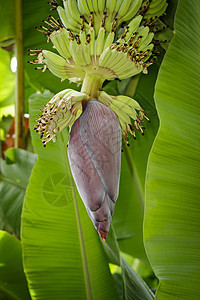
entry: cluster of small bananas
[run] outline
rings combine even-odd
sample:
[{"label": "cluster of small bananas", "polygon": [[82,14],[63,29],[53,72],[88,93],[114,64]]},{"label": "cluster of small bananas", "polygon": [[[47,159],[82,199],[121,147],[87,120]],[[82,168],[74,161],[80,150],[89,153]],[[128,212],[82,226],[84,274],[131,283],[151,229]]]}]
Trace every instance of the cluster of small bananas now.
[{"label": "cluster of small bananas", "polygon": [[[48,68],[53,74],[59,77],[63,80],[67,79],[78,84],[83,84],[81,91],[81,95],[76,94],[73,98],[75,102],[70,109],[68,103],[67,96],[61,92],[54,97],[54,101],[50,105],[51,111],[48,106],[44,109],[43,113],[37,121],[35,128],[43,139],[44,147],[51,138],[55,142],[55,134],[62,128],[67,126],[72,123],[79,115],[74,113],[82,110],[81,102],[91,99],[96,99],[113,109],[118,116],[125,139],[128,140],[127,130],[135,137],[135,133],[131,120],[133,118],[135,128],[143,131],[142,121],[143,117],[147,118],[142,109],[136,101],[130,98],[121,98],[125,96],[112,97],[101,91],[102,84],[105,80],[122,79],[128,78],[141,72],[146,74],[148,66],[152,64],[155,51],[154,46],[157,42],[154,37],[155,33],[154,26],[158,18],[165,12],[167,5],[166,0],[63,0],[64,8],[58,5],[56,1],[52,0],[50,3],[53,9],[57,9],[60,19],[56,19],[50,15],[47,20],[43,20],[44,24],[36,29],[43,33],[47,36],[47,42],[51,41],[59,54],[45,50],[29,50],[29,56],[37,55],[37,59],[28,62],[41,65],[36,68],[44,71]],[[92,84],[92,80],[96,78],[98,78],[99,82],[96,93],[92,93],[90,89]],[[72,113],[73,105],[76,105],[76,109]],[[140,110],[137,115],[135,109]],[[90,83],[88,86],[88,78],[90,78]]]},{"label": "cluster of small bananas", "polygon": [[[37,59],[32,63],[44,64],[43,71],[48,67],[51,72],[62,79],[68,78],[70,81],[82,83],[86,73],[95,73],[101,75],[103,80],[110,80],[115,78],[122,79],[130,77],[141,72],[147,73],[147,68],[153,61],[147,62],[152,55],[154,44],[152,41],[154,37],[154,33],[150,31],[150,23],[165,11],[166,7],[166,0],[145,1],[142,6],[142,0],[128,1],[85,1],[65,0],[63,8],[59,6],[57,8],[62,23],[50,15],[47,21],[43,20],[49,27],[41,26],[38,30],[47,35],[60,55],[44,50],[40,52]],[[124,28],[124,32],[119,36],[119,25],[130,20],[128,25]],[[148,26],[140,26],[141,22],[148,19],[152,21],[146,22]],[[136,18],[132,19],[138,12],[140,13]],[[57,6],[55,0],[52,5]],[[32,55],[37,54],[37,51],[30,54]]]},{"label": "cluster of small bananas", "polygon": [[[60,92],[53,97],[47,104],[42,111],[42,113],[37,120],[37,124],[34,126],[34,130],[39,133],[42,140],[43,146],[46,147],[46,143],[52,140],[56,143],[56,134],[64,129],[64,128],[73,124],[76,118],[80,116],[82,110],[82,106],[81,101],[89,99],[88,95],[84,93],[78,92],[71,89],[67,89]],[[110,108],[115,112],[119,119],[122,130],[123,135],[128,144],[127,130],[133,135],[134,139],[136,139],[135,131],[131,121],[133,118],[135,128],[141,130],[142,134],[144,128],[141,122],[144,117],[149,121],[143,110],[137,102],[133,99],[129,97],[121,95],[119,96],[109,96],[105,91],[100,91],[98,97],[98,101]],[[137,114],[136,110],[140,111]]]},{"label": "cluster of small bananas", "polygon": [[[120,124],[122,129],[122,133],[128,145],[128,140],[127,131],[131,133],[135,140],[136,138],[134,127],[138,129],[142,132],[142,135],[144,135],[144,128],[142,124],[143,117],[144,118],[149,122],[150,122],[149,118],[146,115],[144,111],[138,103],[138,102],[133,99],[130,97],[122,95],[116,96],[111,96],[106,93],[107,92],[103,91],[99,92],[98,101],[109,107],[115,112],[119,119]],[[134,120],[134,126],[133,125],[130,119]]]},{"label": "cluster of small bananas", "polygon": [[39,133],[42,140],[43,146],[46,147],[46,143],[52,140],[56,143],[56,134],[61,131],[67,126],[69,126],[73,124],[77,116],[77,112],[81,110],[82,106],[80,101],[87,97],[87,94],[78,92],[71,89],[67,89],[60,92],[53,97],[47,104],[42,111],[42,113],[37,120],[37,124],[34,126],[34,130]]}]

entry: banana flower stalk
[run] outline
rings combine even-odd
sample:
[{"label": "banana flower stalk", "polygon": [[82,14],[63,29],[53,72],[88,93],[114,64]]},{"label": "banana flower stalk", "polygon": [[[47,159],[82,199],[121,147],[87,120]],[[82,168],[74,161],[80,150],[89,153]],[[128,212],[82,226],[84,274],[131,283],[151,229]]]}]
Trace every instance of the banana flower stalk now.
[{"label": "banana flower stalk", "polygon": [[147,70],[157,53],[154,46],[160,43],[155,39],[156,31],[155,27],[159,16],[165,12],[167,5],[166,0],[153,0],[149,1],[135,0],[63,0],[64,8],[58,5],[56,1],[52,0],[49,4],[52,6],[51,10],[57,10],[60,18],[56,19],[51,14],[37,30],[43,33],[47,38],[47,42],[51,41],[57,53],[45,50],[29,50],[29,56],[37,57],[28,63],[39,65],[35,68],[44,71],[48,69],[62,80],[68,80],[82,86],[80,92],[70,89],[66,89],[58,93],[47,103],[34,128],[39,134],[44,147],[51,140],[55,143],[57,134],[69,125],[71,129],[68,147],[68,156],[71,169],[77,188],[92,221],[103,240],[107,237],[119,190],[122,134],[128,145],[128,132],[136,139],[135,131],[140,130],[142,134],[144,128],[142,124],[144,118],[148,119],[138,102],[131,98],[123,95],[113,96],[106,93],[102,87],[105,80],[122,80],[141,73],[147,74]]}]

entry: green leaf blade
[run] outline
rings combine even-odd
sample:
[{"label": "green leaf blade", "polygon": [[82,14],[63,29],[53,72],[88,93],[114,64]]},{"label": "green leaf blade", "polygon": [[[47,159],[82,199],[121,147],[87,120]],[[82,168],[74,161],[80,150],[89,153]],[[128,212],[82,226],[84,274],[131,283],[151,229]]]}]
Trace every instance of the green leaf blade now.
[{"label": "green leaf blade", "polygon": [[113,230],[112,226],[111,226],[109,234],[105,244],[104,245],[105,250],[110,261],[111,262],[117,265],[120,265],[121,269],[123,285],[122,289],[123,291],[123,299],[130,300],[134,299],[135,300],[152,300],[153,298],[153,294],[150,289],[143,280],[131,267],[128,263],[120,254],[119,248],[117,242],[114,230]]},{"label": "green leaf blade", "polygon": [[3,294],[7,299],[18,300],[30,300],[30,296],[28,290],[26,279],[23,271],[22,258],[22,253],[21,244],[19,240],[15,237],[4,231],[0,231],[0,298]]},{"label": "green leaf blade", "polygon": [[[11,40],[15,35],[14,13],[14,2],[13,0],[9,0],[4,3],[2,1],[0,4],[0,17],[2,21],[1,23],[0,42],[2,46],[3,44],[3,42],[6,41]],[[9,43],[8,44],[9,46]]]},{"label": "green leaf blade", "polygon": [[15,96],[15,77],[14,73],[12,73],[10,66],[11,57],[9,52],[6,51],[0,48],[0,73],[4,75],[0,77],[0,104],[1,110],[2,108],[10,106],[14,104]]},{"label": "green leaf blade", "polygon": [[198,1],[194,0],[189,2],[180,1],[175,22],[175,35],[164,60],[158,78],[155,96],[161,125],[150,156],[147,177],[146,207],[145,220],[145,242],[149,257],[154,270],[160,281],[159,287],[156,294],[156,299],[195,299],[199,298],[200,266],[199,261],[200,245],[199,241],[200,231],[200,211],[199,204],[200,182],[199,178],[200,170],[199,148],[200,140],[199,136],[200,124],[199,120],[200,104],[199,100],[200,86],[200,78],[199,74],[200,60],[198,55],[200,46],[199,32],[200,28],[199,16],[200,12],[200,5]]},{"label": "green leaf blade", "polygon": [[0,227],[19,236],[20,235],[21,211],[26,189],[31,171],[36,160],[36,155],[25,150],[19,149],[10,148],[5,152],[6,160],[0,159],[1,167],[0,172],[1,170],[0,197]]}]

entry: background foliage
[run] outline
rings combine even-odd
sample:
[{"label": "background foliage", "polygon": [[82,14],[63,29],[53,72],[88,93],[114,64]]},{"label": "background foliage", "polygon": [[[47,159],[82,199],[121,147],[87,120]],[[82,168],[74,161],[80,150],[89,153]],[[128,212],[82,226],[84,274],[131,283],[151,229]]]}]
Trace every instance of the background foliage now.
[{"label": "background foliage", "polygon": [[[73,182],[66,154],[67,130],[58,136],[58,142],[54,144],[50,142],[47,148],[42,148],[39,136],[32,130],[40,108],[57,92],[68,87],[78,89],[74,84],[70,85],[67,81],[62,82],[49,72],[41,73],[28,64],[27,48],[51,48],[42,35],[34,30],[34,25],[40,25],[42,19],[48,16],[49,8],[44,0],[23,1],[23,30],[24,38],[25,112],[29,114],[31,138],[26,124],[26,137],[25,150],[9,148],[13,145],[14,126],[12,117],[7,115],[14,113],[15,76],[10,69],[10,61],[14,53],[15,24],[14,19],[14,1],[0,1],[0,15],[2,20],[0,36],[0,71],[2,75],[0,80],[1,136],[3,153],[1,161],[0,186],[0,258],[0,299],[87,299],[193,299],[198,299],[199,295],[200,270],[199,259],[200,248],[199,235],[200,222],[199,213],[199,117],[200,109],[199,105],[200,80],[198,71],[200,67],[199,51],[200,47],[200,4],[198,0],[185,1],[180,0],[176,11],[178,1],[173,0],[169,1],[167,16],[161,20],[170,26],[166,34],[169,40],[174,29],[174,37],[168,48],[167,44],[156,64],[149,68],[149,74],[140,76],[120,82],[115,81],[107,83],[104,88],[109,94],[126,94],[134,97],[147,112],[151,120],[151,124],[146,124],[145,136],[137,135],[137,140],[130,143],[130,147],[123,146],[120,193],[116,206],[111,228],[106,243],[102,243],[87,214]],[[26,190],[26,193],[21,223],[21,210]]]}]

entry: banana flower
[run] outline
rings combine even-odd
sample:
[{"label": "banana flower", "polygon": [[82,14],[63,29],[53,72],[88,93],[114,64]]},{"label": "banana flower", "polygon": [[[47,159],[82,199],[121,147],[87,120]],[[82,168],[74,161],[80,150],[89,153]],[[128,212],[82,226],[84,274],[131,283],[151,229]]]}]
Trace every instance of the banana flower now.
[{"label": "banana flower", "polygon": [[122,134],[128,145],[128,132],[135,138],[135,132],[138,128],[143,134],[143,127],[142,122],[144,118],[148,119],[138,102],[131,98],[123,95],[113,96],[106,93],[102,87],[105,80],[122,80],[141,73],[147,74],[147,69],[151,65],[156,54],[155,45],[159,43],[155,39],[155,25],[159,16],[165,12],[167,5],[165,0],[153,0],[149,1],[131,0],[63,0],[64,8],[58,5],[56,1],[52,0],[49,4],[52,6],[51,10],[57,10],[60,18],[56,19],[51,14],[37,30],[43,33],[47,38],[47,42],[51,41],[57,53],[45,50],[29,50],[29,55],[38,57],[28,63],[39,65],[36,69],[42,69],[43,73],[47,69],[63,80],[67,79],[82,86],[80,92],[70,89],[66,89],[58,93],[47,103],[38,119],[34,129],[38,132],[44,146],[51,140],[55,143],[57,134],[69,125],[71,129],[68,147],[68,156],[71,169],[77,188],[92,221],[103,240],[107,237],[119,190],[121,159],[121,152]]}]

